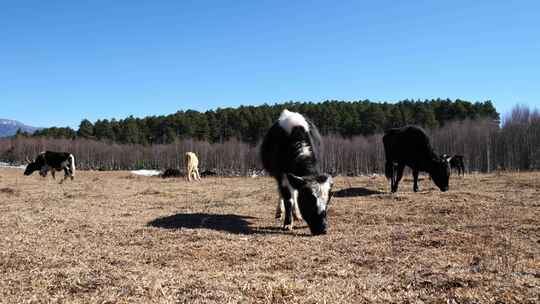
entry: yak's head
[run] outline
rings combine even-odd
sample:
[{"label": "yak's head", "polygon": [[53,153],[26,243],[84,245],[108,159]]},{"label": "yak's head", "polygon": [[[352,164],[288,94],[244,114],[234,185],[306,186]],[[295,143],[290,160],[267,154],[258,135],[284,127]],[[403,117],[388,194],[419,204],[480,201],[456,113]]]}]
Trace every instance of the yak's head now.
[{"label": "yak's head", "polygon": [[25,171],[24,170],[24,175],[30,175],[35,171],[40,171],[43,167],[45,164],[45,160],[43,154],[39,154],[35,160],[36,161],[31,162],[27,156],[26,161],[27,165]]},{"label": "yak's head", "polygon": [[444,192],[449,190],[449,179],[451,170],[450,167],[450,158],[446,158],[438,158],[433,160],[432,166],[431,170],[430,175],[433,181],[440,190]]},{"label": "yak's head", "polygon": [[298,177],[292,174],[287,174],[288,181],[298,192],[297,202],[301,215],[308,225],[312,234],[315,235],[326,234],[327,230],[327,212],[329,203],[331,199],[333,182],[331,176],[327,175]]},{"label": "yak's head", "polygon": [[34,171],[38,171],[41,170],[42,166],[36,162],[30,162],[26,167],[25,172],[24,170],[24,175],[31,175]]}]

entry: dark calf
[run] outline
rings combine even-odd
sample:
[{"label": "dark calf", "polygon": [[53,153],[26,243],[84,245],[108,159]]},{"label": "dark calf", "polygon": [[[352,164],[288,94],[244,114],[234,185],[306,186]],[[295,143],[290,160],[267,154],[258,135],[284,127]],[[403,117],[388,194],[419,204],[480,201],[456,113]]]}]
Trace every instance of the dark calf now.
[{"label": "dark calf", "polygon": [[458,177],[460,175],[464,175],[465,171],[464,160],[464,156],[462,155],[455,155],[451,157],[446,154],[442,154],[441,158],[448,160],[450,164],[451,169],[456,169],[458,173]]}]

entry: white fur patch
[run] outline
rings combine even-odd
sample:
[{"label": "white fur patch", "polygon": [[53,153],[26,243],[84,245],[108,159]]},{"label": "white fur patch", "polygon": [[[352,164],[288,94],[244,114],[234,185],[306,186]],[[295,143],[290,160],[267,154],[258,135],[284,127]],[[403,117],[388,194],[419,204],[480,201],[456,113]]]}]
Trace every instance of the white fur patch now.
[{"label": "white fur patch", "polygon": [[312,151],[310,145],[309,147],[306,143],[302,143],[302,146],[300,152],[300,156],[308,157],[312,155]]},{"label": "white fur patch", "polygon": [[290,134],[293,128],[297,126],[301,126],[302,127],[307,131],[309,131],[309,125],[305,118],[300,114],[295,112],[288,111],[286,108],[285,110],[283,110],[278,120],[279,125],[289,134]]},{"label": "white fur patch", "polygon": [[327,209],[327,206],[331,188],[333,182],[331,177],[328,177],[328,178],[324,184],[320,185],[321,195],[317,202],[317,205],[319,213]]},{"label": "white fur patch", "polygon": [[[293,210],[294,215],[300,220],[302,219],[301,213],[298,206],[298,191],[289,184],[288,178],[286,174],[283,174],[282,177],[281,183],[282,187],[286,188],[288,189],[290,194],[291,194],[291,202]],[[278,204],[278,208],[281,210],[280,214],[284,212],[284,200],[280,196],[280,200]]]}]

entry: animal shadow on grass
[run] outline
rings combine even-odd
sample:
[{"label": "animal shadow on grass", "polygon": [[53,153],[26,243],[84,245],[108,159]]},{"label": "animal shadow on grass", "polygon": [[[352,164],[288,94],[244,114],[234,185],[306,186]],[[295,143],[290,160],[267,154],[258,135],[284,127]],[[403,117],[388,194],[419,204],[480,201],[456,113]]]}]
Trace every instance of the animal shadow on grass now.
[{"label": "animal shadow on grass", "polygon": [[221,214],[199,213],[179,213],[172,215],[158,218],[148,223],[148,226],[167,229],[208,229],[236,234],[290,234],[290,232],[284,231],[276,227],[251,227],[248,221],[250,219],[255,219],[254,217],[234,214]]},{"label": "animal shadow on grass", "polygon": [[154,227],[168,229],[208,229],[236,234],[243,234],[247,235],[252,234],[282,234],[286,232],[280,230],[266,229],[269,227],[255,228],[250,226],[249,220],[255,217],[232,214],[220,214],[198,213],[179,213],[174,215],[158,218],[149,222],[148,225]]},{"label": "animal shadow on grass", "polygon": [[168,229],[209,229],[237,234],[250,234],[254,231],[250,227],[247,219],[252,219],[253,217],[230,214],[219,214],[197,213],[179,213],[174,215],[158,218],[148,223],[149,226]]},{"label": "animal shadow on grass", "polygon": [[384,194],[384,192],[381,192],[377,190],[373,190],[361,187],[351,187],[334,192],[333,195],[335,197],[350,197],[367,196],[379,194]]}]

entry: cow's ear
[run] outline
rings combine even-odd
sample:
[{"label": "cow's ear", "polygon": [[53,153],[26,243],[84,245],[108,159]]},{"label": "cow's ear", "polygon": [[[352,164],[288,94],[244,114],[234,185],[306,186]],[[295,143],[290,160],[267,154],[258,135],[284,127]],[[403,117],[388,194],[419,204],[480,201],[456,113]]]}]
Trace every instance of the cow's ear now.
[{"label": "cow's ear", "polygon": [[288,173],[287,176],[289,182],[293,187],[298,189],[299,188],[303,187],[306,183],[306,182],[303,178],[290,173]]}]

